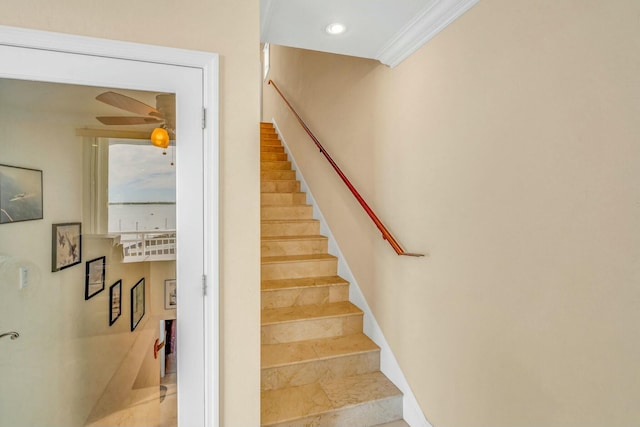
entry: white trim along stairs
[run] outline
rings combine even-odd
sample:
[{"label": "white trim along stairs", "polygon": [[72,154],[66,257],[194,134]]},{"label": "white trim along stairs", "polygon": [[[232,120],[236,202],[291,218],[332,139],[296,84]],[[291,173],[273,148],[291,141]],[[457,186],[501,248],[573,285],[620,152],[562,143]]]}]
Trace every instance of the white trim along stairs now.
[{"label": "white trim along stairs", "polygon": [[[381,351],[379,346],[363,333],[363,311],[349,300],[349,282],[338,275],[338,258],[328,253],[329,238],[320,234],[321,224],[314,216],[314,207],[305,203],[307,199],[286,152],[272,124],[261,123],[261,250],[262,254],[261,393],[261,425],[273,427],[298,426],[374,426],[405,427],[409,425],[403,419],[403,394],[380,370]],[[410,414],[416,427],[429,425],[418,408],[419,416],[411,407]],[[409,389],[400,372],[403,389]]]}]

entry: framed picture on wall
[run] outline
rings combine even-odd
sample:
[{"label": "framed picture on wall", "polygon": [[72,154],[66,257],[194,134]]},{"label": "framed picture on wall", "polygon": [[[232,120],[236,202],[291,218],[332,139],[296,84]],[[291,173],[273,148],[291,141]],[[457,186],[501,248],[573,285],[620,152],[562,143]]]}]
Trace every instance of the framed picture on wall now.
[{"label": "framed picture on wall", "polygon": [[109,326],[113,325],[118,318],[119,318],[121,314],[122,298],[122,282],[123,281],[119,280],[110,286],[109,293]]},{"label": "framed picture on wall", "polygon": [[106,257],[104,256],[86,262],[85,292],[85,300],[87,300],[104,290],[105,286]]},{"label": "framed picture on wall", "polygon": [[131,290],[131,331],[134,331],[140,321],[143,317],[145,313],[145,279],[141,278],[137,283]]},{"label": "framed picture on wall", "polygon": [[168,310],[172,309],[176,309],[177,306],[176,301],[176,279],[169,279],[165,281],[165,286],[164,290],[165,298],[164,297],[165,305],[165,309]]},{"label": "framed picture on wall", "polygon": [[4,165],[0,165],[0,224],[43,219],[43,184],[42,171],[33,169]]},{"label": "framed picture on wall", "polygon": [[52,272],[56,272],[74,265],[81,263],[81,223],[64,223],[52,225]]}]

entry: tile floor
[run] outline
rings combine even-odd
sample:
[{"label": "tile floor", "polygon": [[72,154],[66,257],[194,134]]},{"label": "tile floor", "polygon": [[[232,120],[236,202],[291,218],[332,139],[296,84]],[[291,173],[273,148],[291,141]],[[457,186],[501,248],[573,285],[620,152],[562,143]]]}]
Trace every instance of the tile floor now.
[{"label": "tile floor", "polygon": [[176,373],[172,374],[167,374],[160,382],[161,386],[165,386],[167,391],[163,390],[165,398],[161,398],[160,405],[160,420],[159,427],[177,427],[177,394]]}]

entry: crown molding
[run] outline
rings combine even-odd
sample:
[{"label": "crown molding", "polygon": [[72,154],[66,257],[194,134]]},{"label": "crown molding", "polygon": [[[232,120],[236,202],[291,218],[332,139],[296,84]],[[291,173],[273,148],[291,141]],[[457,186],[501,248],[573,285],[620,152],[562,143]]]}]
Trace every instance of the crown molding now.
[{"label": "crown molding", "polygon": [[480,0],[437,0],[430,3],[424,8],[387,43],[378,53],[375,58],[384,64],[392,68],[396,66],[445,28],[452,22],[459,17],[476,4]]}]

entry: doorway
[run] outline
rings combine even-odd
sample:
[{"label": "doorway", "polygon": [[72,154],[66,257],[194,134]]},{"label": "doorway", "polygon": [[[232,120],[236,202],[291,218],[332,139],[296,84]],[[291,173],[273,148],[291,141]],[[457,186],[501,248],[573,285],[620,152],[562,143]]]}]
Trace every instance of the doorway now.
[{"label": "doorway", "polygon": [[[216,407],[217,393],[217,328],[205,320],[217,318],[217,308],[213,290],[216,286],[214,272],[216,267],[217,215],[210,207],[215,206],[216,172],[205,168],[205,162],[217,170],[217,158],[208,143],[215,142],[216,128],[202,129],[203,106],[217,105],[215,90],[205,88],[215,80],[216,55],[168,52],[162,57],[159,48],[149,49],[125,43],[97,41],[48,33],[45,42],[41,32],[0,29],[0,78],[4,78],[176,93],[178,137],[186,142],[176,154],[178,190],[177,225],[178,230],[177,309],[184,317],[178,325],[180,338],[178,345],[190,350],[180,352],[178,388],[178,426],[217,425]],[[11,255],[11,248],[1,247],[2,286],[17,294],[16,304],[24,304],[46,292],[62,291],[84,276],[79,270],[92,255],[60,271],[50,272],[46,260],[51,260],[52,242],[51,227],[64,221],[78,222],[78,215],[70,215],[66,208],[81,209],[71,195],[78,192],[82,182],[72,182],[71,188],[59,187],[47,181],[47,169],[59,152],[54,144],[39,152],[23,153],[19,140],[12,140],[2,151],[2,163],[18,166],[30,166],[30,160],[40,156],[40,164],[30,169],[43,171],[43,218],[0,225],[0,242],[31,242],[40,248],[38,254],[27,251]],[[21,375],[23,382],[47,390],[51,397],[75,380],[80,384],[83,378],[71,376],[47,382],[44,376],[28,379],[29,369],[21,363],[26,353],[39,349],[53,331],[73,331],[59,349],[60,364],[50,371],[71,366],[69,352],[92,354],[109,352],[109,343],[90,339],[82,316],[52,319],[56,314],[69,312],[72,302],[67,297],[48,307],[29,310],[28,304],[21,306],[25,315],[20,319],[1,316],[0,330],[33,330],[39,333],[21,335],[15,340],[3,339],[0,343],[0,371],[12,370]],[[54,401],[35,409],[30,394],[11,403],[9,397],[21,395],[4,383],[0,403],[0,425],[31,425],[14,418],[19,414],[50,410],[46,415],[46,425],[83,425],[70,420],[77,408],[86,408],[97,393],[78,388],[72,389],[62,402]],[[112,362],[89,358],[82,367],[87,371],[105,372],[100,362],[107,364]],[[120,295],[126,300],[129,290],[121,284]],[[209,293],[204,297],[203,286],[209,276]],[[47,197],[59,197],[54,205]],[[137,289],[140,282],[126,285]],[[204,224],[204,217],[211,218],[212,222]],[[143,280],[141,289],[146,290],[147,283]],[[61,50],[51,50],[51,43]],[[216,126],[211,117],[210,126]]]}]

